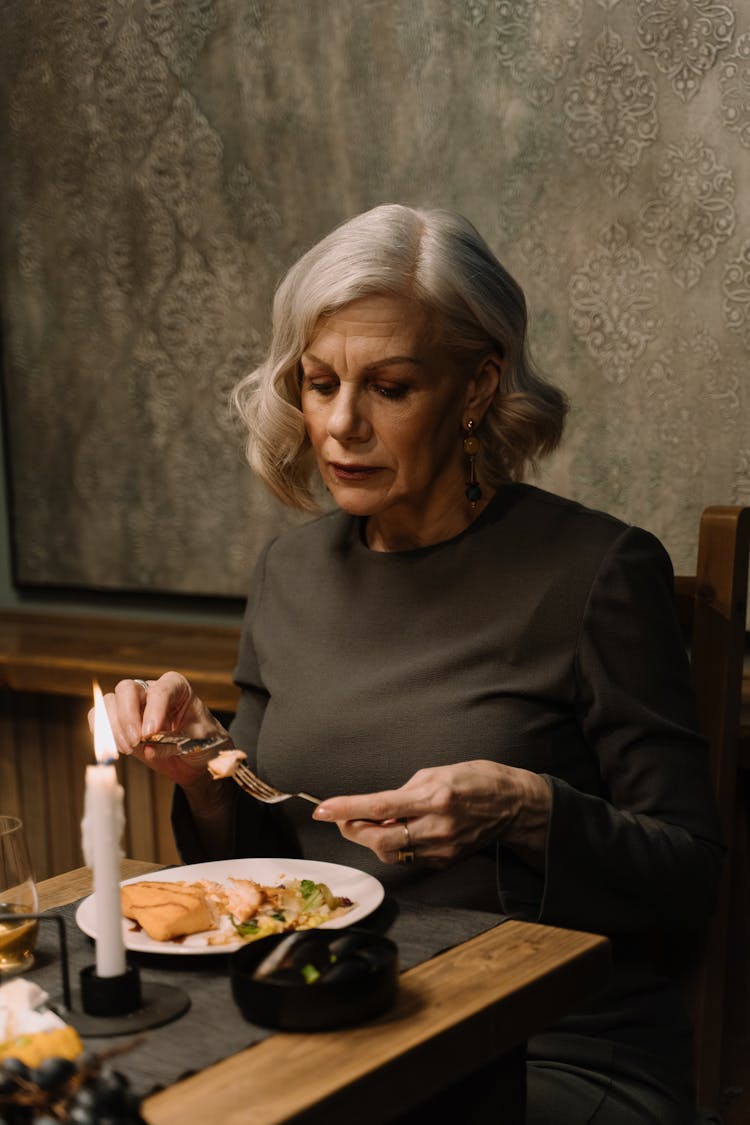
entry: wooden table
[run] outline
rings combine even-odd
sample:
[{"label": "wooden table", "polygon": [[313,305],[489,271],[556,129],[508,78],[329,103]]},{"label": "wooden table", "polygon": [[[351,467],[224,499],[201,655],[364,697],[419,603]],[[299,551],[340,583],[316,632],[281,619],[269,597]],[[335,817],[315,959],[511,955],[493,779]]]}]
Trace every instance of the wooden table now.
[{"label": "wooden table", "polygon": [[[561,1016],[607,979],[610,944],[603,937],[510,920],[402,974],[397,1004],[389,1013],[363,1026],[342,1031],[314,1034],[279,1033],[145,1100],[143,1113],[150,1125],[183,1125],[187,1121],[216,1121],[226,1125],[239,1125],[250,1120],[259,1125],[291,1121],[332,1125],[356,1119],[358,1125],[379,1125],[420,1104],[427,1091],[435,1095],[489,1062],[518,1070],[525,1040]],[[52,909],[91,892],[90,872],[84,867],[39,883],[40,909]],[[157,865],[124,860],[121,877],[126,878],[156,869]],[[503,1115],[504,1125],[523,1119]]]}]

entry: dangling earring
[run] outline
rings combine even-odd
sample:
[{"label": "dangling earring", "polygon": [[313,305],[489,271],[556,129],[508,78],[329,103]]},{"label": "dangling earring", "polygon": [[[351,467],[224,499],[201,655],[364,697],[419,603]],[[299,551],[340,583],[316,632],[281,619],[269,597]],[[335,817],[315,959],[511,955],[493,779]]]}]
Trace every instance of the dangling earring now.
[{"label": "dangling earring", "polygon": [[482,497],[482,492],[476,478],[476,456],[480,447],[479,441],[473,431],[475,424],[473,418],[466,423],[466,435],[463,441],[463,450],[468,460],[466,487],[465,494],[472,510],[475,510],[478,502]]}]

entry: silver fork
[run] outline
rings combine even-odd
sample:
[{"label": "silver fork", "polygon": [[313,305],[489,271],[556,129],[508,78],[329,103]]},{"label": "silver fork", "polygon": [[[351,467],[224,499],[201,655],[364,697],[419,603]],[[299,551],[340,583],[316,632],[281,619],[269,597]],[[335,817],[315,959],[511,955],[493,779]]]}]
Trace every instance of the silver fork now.
[{"label": "silver fork", "polygon": [[[176,746],[175,755],[206,763],[221,750],[234,747],[229,736],[217,736],[202,738],[193,738],[179,732],[161,731],[151,736],[145,741],[149,744],[170,745]],[[263,803],[274,804],[295,797],[302,798],[316,805],[320,803],[319,799],[304,792],[285,792],[260,779],[246,764],[240,762],[232,776],[233,780],[247,793]]]},{"label": "silver fork", "polygon": [[301,798],[316,805],[320,803],[319,799],[304,792],[297,792],[293,793],[285,792],[263,781],[242,762],[236,768],[232,776],[237,784],[252,796],[263,803],[274,804],[295,797]]}]

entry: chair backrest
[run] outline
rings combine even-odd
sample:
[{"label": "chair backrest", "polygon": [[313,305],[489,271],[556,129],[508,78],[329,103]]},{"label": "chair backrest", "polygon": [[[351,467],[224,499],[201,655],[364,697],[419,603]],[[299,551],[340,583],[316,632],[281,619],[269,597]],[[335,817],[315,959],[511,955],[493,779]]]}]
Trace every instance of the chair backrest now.
[{"label": "chair backrest", "polygon": [[723,1010],[726,979],[727,941],[736,796],[743,665],[745,645],[750,534],[750,507],[717,507],[706,508],[701,517],[696,575],[674,579],[677,607],[690,649],[692,674],[701,727],[709,743],[712,774],[727,847],[727,853],[716,910],[706,931],[699,961],[692,966],[685,988],[695,1030],[695,1080],[698,1105],[720,1106]]}]

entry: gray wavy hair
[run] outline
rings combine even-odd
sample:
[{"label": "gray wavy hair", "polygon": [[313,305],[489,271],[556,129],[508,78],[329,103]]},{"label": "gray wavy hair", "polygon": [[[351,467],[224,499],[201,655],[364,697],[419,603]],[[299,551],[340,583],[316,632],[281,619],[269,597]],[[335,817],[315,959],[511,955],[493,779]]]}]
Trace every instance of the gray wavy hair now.
[{"label": "gray wavy hair", "polygon": [[468,379],[483,356],[495,352],[506,359],[499,389],[476,432],[481,442],[476,466],[480,482],[491,487],[522,478],[527,468],[559,445],[568,404],[563,393],[535,373],[526,348],[527,313],[524,294],[468,220],[450,210],[424,210],[393,204],[379,206],[341,224],[300,258],[280,284],[274,297],[271,344],[265,360],[234,387],[233,401],[248,430],[246,453],[250,466],[277,497],[292,508],[320,511],[314,488],[315,464],[300,407],[299,365],[320,318],[359,298],[376,294],[414,299],[424,307],[438,342],[465,363]]}]

